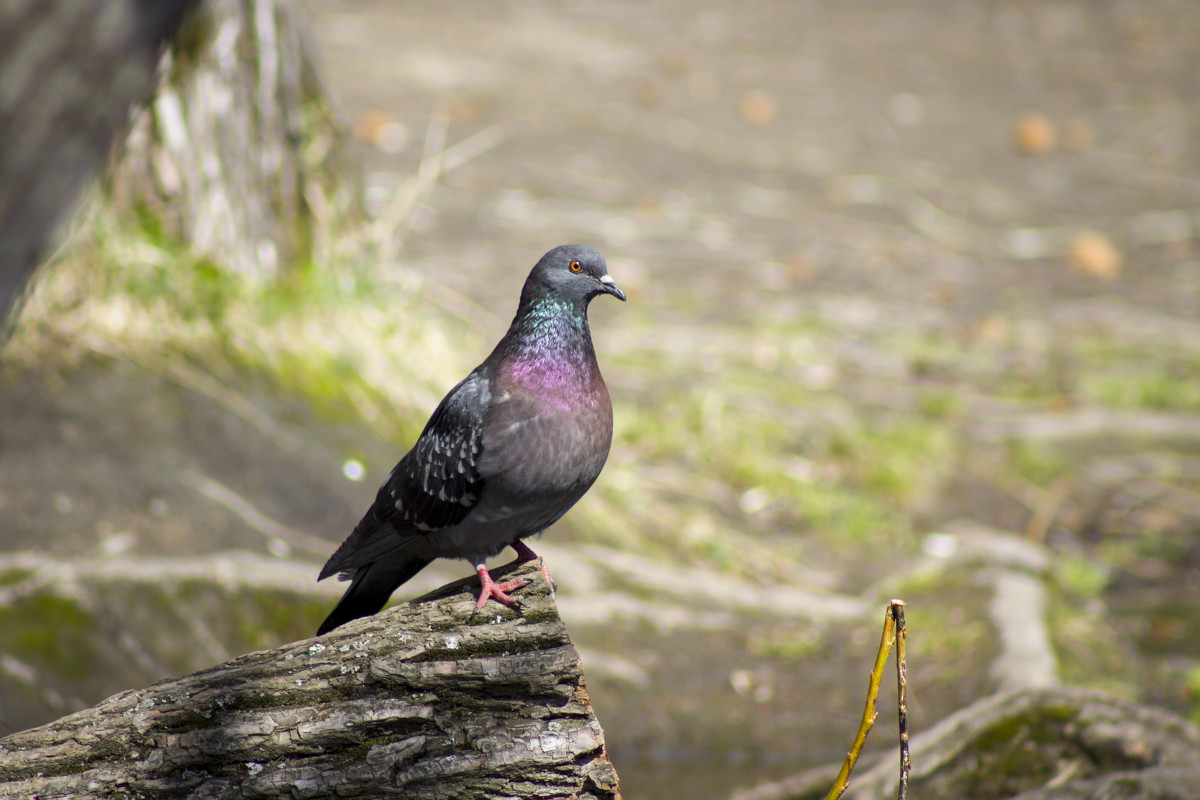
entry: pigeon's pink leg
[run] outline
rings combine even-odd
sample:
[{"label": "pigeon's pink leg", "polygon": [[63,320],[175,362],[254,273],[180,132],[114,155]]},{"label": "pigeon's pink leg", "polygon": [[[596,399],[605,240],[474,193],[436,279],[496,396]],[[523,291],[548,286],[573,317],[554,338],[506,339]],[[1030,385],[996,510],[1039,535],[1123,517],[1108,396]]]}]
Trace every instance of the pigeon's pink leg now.
[{"label": "pigeon's pink leg", "polygon": [[510,545],[516,553],[516,557],[515,564],[520,564],[539,559],[541,560],[541,571],[549,586],[552,592],[556,591],[556,587],[554,582],[549,573],[545,560],[540,558],[522,539],[517,539],[510,543]]},{"label": "pigeon's pink leg", "polygon": [[485,606],[489,598],[510,606],[517,605],[517,601],[507,593],[523,586],[528,582],[523,579],[518,579],[498,584],[494,582],[485,566],[481,564],[476,569],[481,582],[481,592],[477,601],[476,608],[481,609]]}]

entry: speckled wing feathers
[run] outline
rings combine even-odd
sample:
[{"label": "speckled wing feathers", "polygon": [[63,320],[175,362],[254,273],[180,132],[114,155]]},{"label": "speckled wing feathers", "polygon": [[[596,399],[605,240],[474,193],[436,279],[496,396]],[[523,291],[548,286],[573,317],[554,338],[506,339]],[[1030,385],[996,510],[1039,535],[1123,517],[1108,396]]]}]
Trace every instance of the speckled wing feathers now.
[{"label": "speckled wing feathers", "polygon": [[412,450],[399,462],[381,491],[372,512],[380,521],[413,526],[423,534],[454,525],[463,520],[479,499],[484,483],[478,468],[482,447],[482,430],[490,399],[487,377],[478,369],[450,393],[435,412]]},{"label": "speckled wing feathers", "polygon": [[379,491],[373,505],[354,531],[328,561],[321,572],[321,578],[368,564],[404,546],[407,537],[422,535],[456,525],[468,515],[482,493],[485,481],[479,471],[483,424],[491,396],[485,371],[480,367],[454,388],[443,400],[430,419],[414,447],[401,459]]}]

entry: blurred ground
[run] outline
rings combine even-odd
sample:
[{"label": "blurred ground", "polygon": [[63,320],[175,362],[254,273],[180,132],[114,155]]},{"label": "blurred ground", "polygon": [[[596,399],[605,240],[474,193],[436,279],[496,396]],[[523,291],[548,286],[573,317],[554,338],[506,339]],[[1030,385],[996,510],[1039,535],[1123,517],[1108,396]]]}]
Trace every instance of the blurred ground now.
[{"label": "blurred ground", "polygon": [[[307,2],[326,82],[359,136],[369,205],[384,215],[397,188],[420,168],[429,127],[434,151],[482,134],[480,151],[422,193],[413,211],[394,216],[397,280],[414,273],[480,333],[479,357],[506,325],[527,266],[554,243],[579,240],[600,247],[631,303],[596,303],[592,328],[618,411],[618,440],[601,486],[545,542],[627,798],[717,798],[754,781],[839,757],[852,733],[887,594],[910,601],[913,725],[923,728],[1005,680],[988,668],[1003,645],[994,599],[1012,569],[1035,575],[1056,676],[1191,712],[1200,684],[1200,174],[1200,7],[1187,2],[881,2],[419,3]],[[348,451],[368,463],[370,485],[398,454],[349,424],[320,425],[263,387],[242,388],[279,427],[263,431],[203,387],[106,367],[9,371],[0,411],[0,548],[187,555],[273,543],[178,475],[214,477],[268,517],[335,545],[372,492],[340,477]],[[645,546],[625,560],[614,534],[596,544],[588,531],[613,517],[647,537],[686,528],[687,553]],[[726,449],[748,461],[716,464],[696,441],[743,435],[740,418],[762,419],[763,440]],[[883,499],[868,512],[854,503],[815,505],[847,487]],[[721,547],[755,548],[758,577]],[[1015,540],[1037,555],[1007,563],[997,554]],[[643,430],[683,426],[660,447]],[[714,594],[687,582],[733,580]],[[849,545],[822,532],[860,531]]]},{"label": "blurred ground", "polygon": [[[1108,660],[1058,627],[1056,644],[1068,679],[1111,680],[1112,663],[1139,632],[1172,658],[1176,677],[1145,693],[1165,701],[1194,666],[1197,619],[1151,588],[1197,600],[1200,531],[1194,498],[1200,291],[1200,83],[1200,9],[1185,2],[1012,2],[682,3],[462,4],[310,3],[315,36],[330,85],[367,142],[368,185],[380,194],[417,168],[429,118],[448,115],[450,143],[497,125],[508,138],[445,179],[410,221],[403,259],[505,319],[511,292],[497,292],[496,275],[558,241],[583,240],[603,248],[632,301],[627,308],[596,307],[594,329],[604,357],[653,339],[695,384],[635,385],[608,366],[617,395],[627,401],[722,381],[738,351],[779,380],[828,389],[872,421],[931,416],[969,435],[935,492],[914,500],[918,530],[935,530],[959,516],[979,520],[1087,558],[1072,574],[1122,567],[1106,602],[1156,611],[1108,631]],[[705,760],[658,724],[630,722],[619,715],[605,723],[630,797],[721,796],[709,773],[684,793],[679,784]],[[967,579],[928,596],[967,637],[986,593]],[[799,319],[834,333],[800,356],[774,335]],[[849,699],[809,756],[834,758],[852,712]],[[804,704],[764,688],[763,723],[803,712]],[[682,764],[651,788],[630,764],[636,756]],[[801,696],[830,698],[817,658],[809,651]],[[918,694],[918,716],[951,684],[971,692],[968,674]],[[702,681],[682,691],[703,705],[720,684]],[[776,738],[756,748],[768,759],[794,759]],[[862,586],[851,567],[835,585]],[[1185,690],[1168,704],[1187,712]],[[600,717],[611,694],[596,689]],[[742,758],[735,744],[715,761]]]}]

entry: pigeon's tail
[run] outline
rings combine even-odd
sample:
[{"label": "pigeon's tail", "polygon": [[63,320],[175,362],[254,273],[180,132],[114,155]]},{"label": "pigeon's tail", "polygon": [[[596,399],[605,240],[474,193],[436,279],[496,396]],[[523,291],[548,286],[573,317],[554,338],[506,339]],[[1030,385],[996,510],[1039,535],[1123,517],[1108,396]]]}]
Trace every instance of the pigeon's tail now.
[{"label": "pigeon's tail", "polygon": [[352,620],[374,614],[381,610],[392,593],[402,584],[409,580],[430,563],[431,559],[417,558],[393,559],[376,561],[358,568],[354,573],[351,584],[337,605],[319,627],[317,635],[323,635]]}]

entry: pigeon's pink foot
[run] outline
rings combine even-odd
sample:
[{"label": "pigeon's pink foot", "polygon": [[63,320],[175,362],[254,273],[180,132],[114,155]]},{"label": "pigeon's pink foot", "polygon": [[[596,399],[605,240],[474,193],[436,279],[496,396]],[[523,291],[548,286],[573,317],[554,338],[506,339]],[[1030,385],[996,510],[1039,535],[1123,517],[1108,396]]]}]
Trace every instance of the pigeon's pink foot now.
[{"label": "pigeon's pink foot", "polygon": [[535,560],[541,560],[541,571],[553,594],[556,590],[556,586],[548,571],[548,567],[544,559],[542,559],[522,540],[518,539],[513,541],[510,545],[516,553],[515,564],[520,564]]},{"label": "pigeon's pink foot", "polygon": [[524,578],[497,584],[493,580],[485,566],[481,566],[476,569],[481,582],[481,591],[476,606],[477,610],[483,608],[489,599],[494,599],[506,605],[513,606],[517,605],[517,601],[507,593],[525,585],[527,582]]}]

